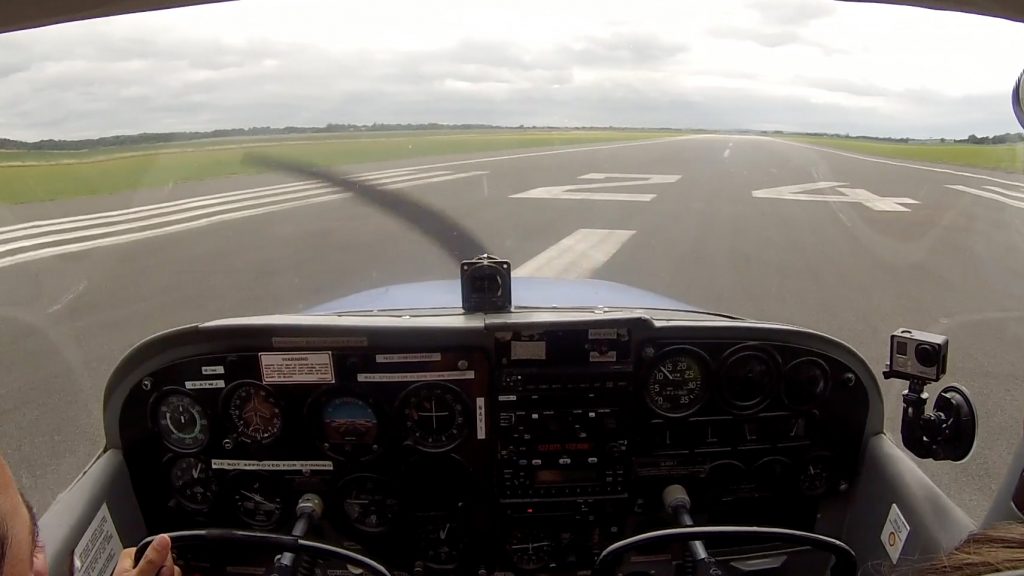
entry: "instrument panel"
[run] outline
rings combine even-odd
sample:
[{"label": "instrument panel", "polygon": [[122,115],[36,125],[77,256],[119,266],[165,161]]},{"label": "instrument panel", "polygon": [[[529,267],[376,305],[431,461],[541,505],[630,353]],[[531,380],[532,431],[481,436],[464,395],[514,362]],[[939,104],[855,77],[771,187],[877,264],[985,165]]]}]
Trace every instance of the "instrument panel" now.
[{"label": "instrument panel", "polygon": [[[250,346],[217,353],[184,357],[152,369],[133,384],[120,409],[119,434],[137,498],[150,532],[225,526],[288,532],[299,496],[313,491],[325,500],[325,515],[308,537],[342,545],[380,561],[396,574],[441,573],[574,574],[588,569],[603,548],[625,537],[673,525],[661,507],[660,492],[671,483],[683,484],[691,494],[697,524],[766,525],[816,531],[826,502],[839,501],[856,472],[868,411],[868,393],[856,370],[831,354],[792,341],[680,337],[667,330],[647,330],[625,323],[598,322],[569,326],[510,326],[483,332],[473,346],[458,338],[448,347],[442,334],[421,339],[432,344],[399,347],[321,345],[286,351]],[[749,559],[752,550],[730,545],[729,549]]]}]

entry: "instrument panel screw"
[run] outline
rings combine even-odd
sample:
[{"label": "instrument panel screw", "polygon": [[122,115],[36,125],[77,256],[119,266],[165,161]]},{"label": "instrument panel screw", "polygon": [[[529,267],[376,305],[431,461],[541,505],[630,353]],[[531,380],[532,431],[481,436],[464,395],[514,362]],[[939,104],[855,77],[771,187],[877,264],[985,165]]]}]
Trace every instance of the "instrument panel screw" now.
[{"label": "instrument panel screw", "polygon": [[851,372],[847,372],[842,375],[842,382],[848,387],[852,387],[856,382],[856,376]]},{"label": "instrument panel screw", "polygon": [[226,438],[222,441],[222,445],[224,449],[229,450],[233,448],[233,443],[231,439],[227,438]]},{"label": "instrument panel screw", "polygon": [[465,370],[468,368],[469,364],[466,360],[459,360],[457,364],[458,369],[461,370]]},{"label": "instrument panel screw", "polygon": [[146,377],[141,382],[141,386],[143,390],[148,391],[152,388],[153,382],[152,378]]},{"label": "instrument panel screw", "polygon": [[642,354],[644,358],[651,358],[655,355],[655,351],[653,347],[651,346],[645,346],[642,351]]}]

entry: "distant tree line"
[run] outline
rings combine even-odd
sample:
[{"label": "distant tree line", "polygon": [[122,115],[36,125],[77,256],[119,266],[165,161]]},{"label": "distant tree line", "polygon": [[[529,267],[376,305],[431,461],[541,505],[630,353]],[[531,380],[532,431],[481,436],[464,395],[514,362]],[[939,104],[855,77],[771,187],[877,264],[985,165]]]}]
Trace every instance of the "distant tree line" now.
[{"label": "distant tree line", "polygon": [[959,143],[980,144],[1003,144],[1024,142],[1024,133],[1005,133],[1000,135],[979,137],[974,134],[972,134],[965,139],[954,141]]},{"label": "distant tree line", "polygon": [[0,149],[9,150],[54,151],[73,151],[109,147],[148,145],[192,141],[201,139],[263,136],[342,133],[349,132],[381,131],[449,130],[494,129],[507,127],[484,124],[447,124],[435,123],[413,124],[397,124],[375,123],[367,125],[329,123],[324,126],[316,127],[291,126],[276,128],[265,126],[258,127],[179,132],[148,133],[108,136],[90,139],[71,140],[49,139],[30,142],[4,138],[0,138]]}]

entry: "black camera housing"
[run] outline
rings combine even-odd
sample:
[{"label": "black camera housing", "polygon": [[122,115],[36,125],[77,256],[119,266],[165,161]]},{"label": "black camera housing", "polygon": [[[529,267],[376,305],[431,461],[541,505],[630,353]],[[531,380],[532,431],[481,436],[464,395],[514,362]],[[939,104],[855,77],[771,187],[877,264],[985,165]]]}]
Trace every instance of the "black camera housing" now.
[{"label": "black camera housing", "polygon": [[946,336],[904,328],[900,328],[890,335],[889,365],[886,378],[896,378],[904,380],[919,380],[929,382],[938,382],[946,373],[948,360],[949,340]]},{"label": "black camera housing", "polygon": [[510,310],[512,306],[511,265],[509,261],[484,254],[474,259],[463,261],[460,267],[462,294],[462,305],[465,312],[473,313],[480,312],[497,312]]}]

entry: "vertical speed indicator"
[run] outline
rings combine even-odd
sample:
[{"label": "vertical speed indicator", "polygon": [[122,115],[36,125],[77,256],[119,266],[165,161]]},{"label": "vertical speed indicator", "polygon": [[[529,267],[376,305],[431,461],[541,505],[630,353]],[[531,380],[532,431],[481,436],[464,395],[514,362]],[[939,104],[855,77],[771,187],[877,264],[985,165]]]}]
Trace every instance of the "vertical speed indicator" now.
[{"label": "vertical speed indicator", "polygon": [[710,387],[708,380],[709,374],[708,362],[705,356],[697,350],[686,348],[671,350],[656,360],[649,374],[644,391],[644,397],[649,406],[659,413],[668,416],[681,416],[689,414],[698,409],[707,398]]}]

